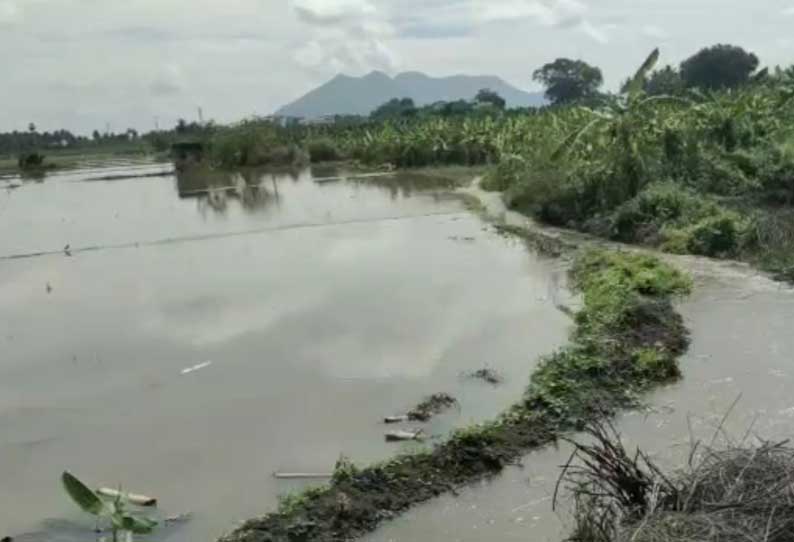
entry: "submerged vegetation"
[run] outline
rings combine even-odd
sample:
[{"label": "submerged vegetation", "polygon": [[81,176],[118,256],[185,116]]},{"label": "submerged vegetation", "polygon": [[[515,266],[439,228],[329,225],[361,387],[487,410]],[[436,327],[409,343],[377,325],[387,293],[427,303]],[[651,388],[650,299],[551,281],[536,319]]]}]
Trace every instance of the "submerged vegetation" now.
[{"label": "submerged vegetation", "polygon": [[674,297],[688,293],[691,281],[684,275],[654,257],[597,251],[579,254],[571,273],[572,285],[583,294],[584,306],[576,315],[576,326],[569,346],[543,360],[534,373],[524,398],[493,422],[455,431],[447,441],[429,449],[365,468],[357,468],[347,460],[340,461],[329,485],[286,498],[276,513],[250,521],[223,539],[228,542],[301,541],[325,541],[350,539],[370,531],[399,512],[477,478],[494,474],[529,450],[554,441],[565,431],[582,428],[588,423],[613,413],[616,409],[636,404],[638,393],[678,377],[677,358],[687,346],[687,334],[672,304]]}]

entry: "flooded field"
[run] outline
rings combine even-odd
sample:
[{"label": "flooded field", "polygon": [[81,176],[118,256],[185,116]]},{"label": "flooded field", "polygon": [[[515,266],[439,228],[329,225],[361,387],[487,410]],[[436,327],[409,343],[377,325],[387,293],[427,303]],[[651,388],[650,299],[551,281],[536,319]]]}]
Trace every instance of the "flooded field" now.
[{"label": "flooded field", "polygon": [[[735,442],[760,439],[778,442],[794,437],[794,367],[792,361],[794,338],[790,330],[794,320],[794,292],[790,288],[720,262],[683,258],[676,263],[692,270],[697,276],[695,292],[678,307],[693,335],[690,350],[680,361],[684,379],[675,385],[663,388],[646,398],[649,409],[627,413],[618,419],[617,426],[630,450],[639,446],[665,468],[674,470],[685,465],[694,440],[719,446],[729,439]],[[492,481],[461,490],[459,497],[446,496],[410,512],[367,538],[367,542],[407,542],[415,540],[451,540],[463,542],[532,540],[542,542],[557,542],[570,533],[570,515],[552,512],[552,499],[560,468],[569,458],[571,447],[563,442],[558,449],[551,448],[526,456],[524,468],[511,468]]]},{"label": "flooded field", "polygon": [[[191,512],[192,520],[148,539],[211,540],[234,527],[238,521],[275,509],[279,495],[301,488],[303,483],[274,480],[274,471],[329,472],[341,453],[365,464],[417,446],[384,443],[383,416],[403,413],[430,393],[447,392],[459,399],[459,407],[424,426],[429,436],[443,436],[452,428],[493,417],[521,394],[537,358],[565,342],[570,320],[555,308],[565,269],[527,251],[522,244],[501,237],[441,189],[420,190],[428,181],[405,177],[334,181],[335,171],[281,175],[259,173],[175,177],[169,164],[99,164],[36,181],[0,178],[0,441],[0,533],[23,541],[88,539],[93,523],[79,513],[60,488],[59,475],[67,468],[94,485],[118,486],[158,497],[164,515]],[[488,366],[503,374],[506,383],[496,387],[462,378],[463,373]]]}]

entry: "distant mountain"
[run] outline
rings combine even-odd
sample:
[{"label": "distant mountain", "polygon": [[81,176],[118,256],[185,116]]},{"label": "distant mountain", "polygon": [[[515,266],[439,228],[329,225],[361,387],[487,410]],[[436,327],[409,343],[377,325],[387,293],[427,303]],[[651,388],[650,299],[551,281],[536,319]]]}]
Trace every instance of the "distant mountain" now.
[{"label": "distant mountain", "polygon": [[418,72],[401,73],[393,78],[382,72],[376,71],[362,77],[352,77],[345,75],[338,75],[328,82],[278,110],[275,114],[285,116],[311,118],[337,114],[348,114],[367,115],[383,103],[393,98],[411,97],[419,107],[440,101],[471,100],[481,88],[489,88],[497,92],[507,101],[508,107],[525,107],[542,105],[545,101],[542,93],[530,93],[514,87],[497,76],[472,76],[460,75],[448,77],[434,78]]}]

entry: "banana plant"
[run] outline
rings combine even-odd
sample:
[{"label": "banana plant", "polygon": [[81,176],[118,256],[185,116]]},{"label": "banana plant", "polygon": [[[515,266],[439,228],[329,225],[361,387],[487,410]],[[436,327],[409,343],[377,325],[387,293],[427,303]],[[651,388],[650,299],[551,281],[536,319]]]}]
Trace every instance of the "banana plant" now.
[{"label": "banana plant", "polygon": [[121,492],[114,500],[105,500],[66,470],[62,475],[62,483],[66,492],[80,509],[96,517],[98,522],[102,520],[110,520],[113,542],[118,542],[120,534],[150,534],[157,525],[157,521],[151,518],[134,514],[126,510],[126,502]]},{"label": "banana plant", "polygon": [[645,97],[644,87],[647,77],[658,61],[660,54],[656,48],[646,59],[626,85],[624,94],[610,101],[605,107],[599,109],[577,108],[579,112],[589,118],[578,123],[579,127],[567,136],[552,154],[551,158],[555,161],[572,152],[586,136],[589,142],[582,150],[584,159],[589,156],[608,157],[606,164],[610,164],[611,171],[596,184],[600,206],[609,207],[636,196],[649,176],[650,170],[648,160],[659,146],[655,144],[664,131],[664,118],[660,113],[662,107],[648,108],[649,104],[663,101],[680,102],[679,98],[665,96]]}]

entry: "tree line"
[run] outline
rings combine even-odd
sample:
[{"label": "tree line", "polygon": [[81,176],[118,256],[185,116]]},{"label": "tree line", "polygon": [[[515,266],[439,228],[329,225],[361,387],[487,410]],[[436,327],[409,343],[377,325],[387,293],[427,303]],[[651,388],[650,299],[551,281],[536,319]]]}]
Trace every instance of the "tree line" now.
[{"label": "tree line", "polygon": [[27,131],[0,132],[0,155],[20,155],[38,151],[64,149],[93,148],[139,142],[148,144],[158,151],[167,150],[172,142],[182,137],[198,137],[211,132],[216,128],[212,121],[204,123],[190,122],[180,118],[177,123],[172,129],[164,130],[157,130],[141,134],[137,130],[130,128],[122,132],[101,132],[95,129],[90,136],[77,135],[67,130],[39,131],[34,123],[29,123]]},{"label": "tree line", "polygon": [[446,102],[438,102],[422,107],[418,107],[412,98],[394,98],[386,102],[374,110],[370,115],[369,120],[380,121],[397,118],[408,118],[426,115],[455,116],[468,115],[478,110],[493,111],[506,109],[506,100],[493,90],[486,88],[480,90],[472,100],[461,100]]},{"label": "tree line", "polygon": [[[651,73],[644,84],[644,91],[650,95],[674,95],[689,89],[697,89],[709,91],[738,88],[752,80],[770,76],[768,70],[757,71],[759,66],[759,60],[756,55],[735,45],[719,44],[701,50],[681,63],[678,67],[667,65]],[[533,73],[533,80],[545,86],[547,99],[553,104],[563,104],[602,96],[599,90],[603,83],[603,75],[600,69],[581,60],[573,60],[566,58],[559,58],[552,62],[544,65]],[[625,92],[630,81],[626,81],[621,88],[621,92]]]},{"label": "tree line", "polygon": [[[794,71],[794,67],[783,70],[777,67],[773,74],[766,69],[759,71],[759,60],[756,55],[734,45],[718,44],[700,50],[677,66],[668,65],[652,72],[644,83],[644,92],[649,95],[677,95],[690,89],[711,90],[733,89],[762,78],[780,76]],[[597,102],[610,95],[601,91],[604,81],[602,70],[584,61],[567,58],[558,58],[534,71],[531,79],[545,87],[545,98],[553,105],[562,105],[577,102]],[[478,109],[497,111],[505,109],[507,103],[499,94],[489,89],[483,89],[470,101],[462,100],[432,104],[424,107],[417,107],[412,98],[393,98],[372,112],[370,120],[380,121],[397,118],[408,118],[430,114],[445,116],[467,115]],[[627,91],[628,80],[621,87],[621,93]]]},{"label": "tree line", "polygon": [[[690,89],[717,90],[736,88],[755,80],[794,74],[794,66],[786,69],[777,68],[771,73],[766,69],[759,71],[759,60],[756,55],[735,45],[720,44],[700,50],[677,66],[668,65],[652,72],[643,84],[647,95],[677,95]],[[173,140],[188,136],[200,137],[212,132],[215,127],[212,123],[194,123],[180,119],[174,129],[153,131],[142,135],[132,128],[120,133],[102,133],[95,129],[91,137],[76,135],[66,130],[40,133],[32,122],[27,131],[0,132],[0,154],[19,154],[33,150],[98,146],[143,140],[158,150],[166,150]],[[584,61],[567,58],[558,58],[534,71],[531,78],[545,87],[545,96],[551,105],[561,105],[579,102],[585,104],[602,101],[610,95],[601,91],[604,81],[602,70]],[[334,118],[334,124],[354,125],[369,121],[379,121],[430,116],[452,117],[498,113],[506,109],[506,100],[496,92],[488,88],[480,90],[472,99],[436,103],[421,107],[410,98],[393,98],[376,108],[368,117],[346,116]],[[620,89],[624,92],[629,82]]]}]

